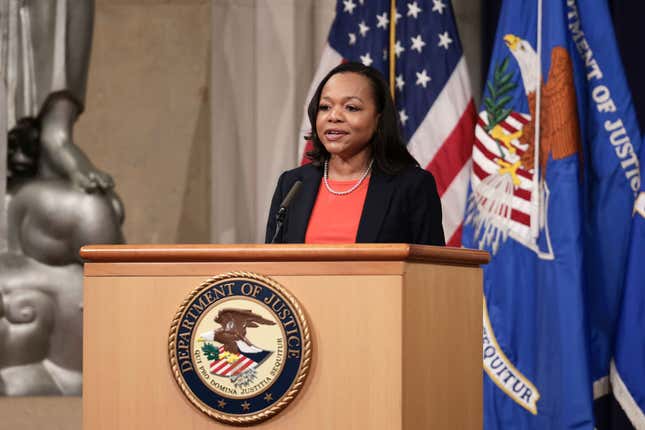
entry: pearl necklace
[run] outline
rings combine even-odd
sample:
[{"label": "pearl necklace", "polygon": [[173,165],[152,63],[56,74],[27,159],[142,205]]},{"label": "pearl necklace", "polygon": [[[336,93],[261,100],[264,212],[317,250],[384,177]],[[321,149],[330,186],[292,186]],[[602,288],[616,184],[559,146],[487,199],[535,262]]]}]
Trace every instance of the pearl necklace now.
[{"label": "pearl necklace", "polygon": [[339,191],[333,190],[329,184],[328,179],[328,159],[324,163],[324,172],[323,179],[326,189],[332,194],[341,196],[349,194],[356,190],[362,183],[371,171],[374,159],[372,159],[369,164],[367,168],[362,175],[358,181],[350,188],[344,191]]}]

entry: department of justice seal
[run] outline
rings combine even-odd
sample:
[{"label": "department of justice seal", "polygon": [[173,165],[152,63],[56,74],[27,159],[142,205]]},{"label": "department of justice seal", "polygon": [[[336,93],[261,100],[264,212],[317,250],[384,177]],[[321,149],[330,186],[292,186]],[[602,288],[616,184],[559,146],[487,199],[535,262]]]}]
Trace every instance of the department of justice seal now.
[{"label": "department of justice seal", "polygon": [[299,304],[288,291],[270,278],[247,272],[232,272],[211,278],[192,291],[179,309],[171,325],[169,341],[169,354],[170,364],[177,383],[188,399],[200,410],[216,420],[231,424],[253,424],[272,417],[288,405],[301,389],[309,370],[312,350],[307,320]]}]

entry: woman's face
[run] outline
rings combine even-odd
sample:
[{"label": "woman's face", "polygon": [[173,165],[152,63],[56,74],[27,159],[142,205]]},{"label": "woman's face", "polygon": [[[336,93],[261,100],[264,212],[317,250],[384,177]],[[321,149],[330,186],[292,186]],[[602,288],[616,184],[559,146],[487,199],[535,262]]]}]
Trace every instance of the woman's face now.
[{"label": "woman's face", "polygon": [[316,131],[325,149],[333,156],[339,156],[344,159],[350,158],[366,150],[370,150],[369,143],[375,133],[379,119],[372,89],[368,78],[356,73],[347,72],[335,74],[327,81],[322,90],[316,120]]}]

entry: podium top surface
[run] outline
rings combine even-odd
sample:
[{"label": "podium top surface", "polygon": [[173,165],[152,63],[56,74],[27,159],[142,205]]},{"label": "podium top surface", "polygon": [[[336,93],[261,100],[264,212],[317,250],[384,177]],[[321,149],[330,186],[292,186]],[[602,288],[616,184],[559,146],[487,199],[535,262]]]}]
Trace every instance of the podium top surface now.
[{"label": "podium top surface", "polygon": [[169,244],[167,245],[89,245],[81,248],[80,254],[86,263],[169,262],[208,262],[307,261],[404,261],[476,266],[487,264],[490,258],[488,252],[461,248],[400,244],[345,244],[323,245],[289,244],[235,244],[231,245],[209,244]]}]

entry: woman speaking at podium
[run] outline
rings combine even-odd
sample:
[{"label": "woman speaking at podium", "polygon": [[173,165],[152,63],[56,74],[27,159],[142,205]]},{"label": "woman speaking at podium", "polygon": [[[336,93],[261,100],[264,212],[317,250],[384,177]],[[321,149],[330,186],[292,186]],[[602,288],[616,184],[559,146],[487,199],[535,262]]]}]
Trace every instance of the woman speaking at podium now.
[{"label": "woman speaking at podium", "polygon": [[444,245],[441,205],[433,176],[421,168],[407,150],[399,132],[396,111],[386,83],[378,71],[358,63],[343,63],[329,72],[319,85],[308,107],[313,150],[306,154],[312,163],[282,173],[272,200],[265,241],[279,243],[408,243],[432,245]]}]

